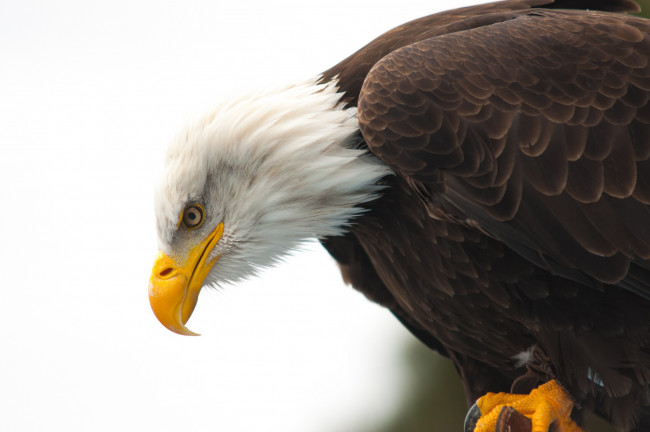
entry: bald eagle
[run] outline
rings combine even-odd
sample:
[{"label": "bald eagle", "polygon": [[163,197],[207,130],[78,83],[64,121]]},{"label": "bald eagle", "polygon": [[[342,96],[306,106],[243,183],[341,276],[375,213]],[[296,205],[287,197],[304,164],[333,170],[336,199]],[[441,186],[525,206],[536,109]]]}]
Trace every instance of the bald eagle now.
[{"label": "bald eagle", "polygon": [[584,411],[595,411],[612,421],[619,431],[650,431],[650,21],[624,14],[639,9],[631,0],[515,0],[470,7],[428,16],[394,28],[314,79],[232,99],[187,126],[172,140],[154,200],[160,251],[150,278],[149,298],[156,317],[170,330],[183,334],[202,287],[241,280],[274,263],[306,241],[317,237],[338,263],[345,280],[372,300],[388,308],[414,335],[455,363],[477,418],[467,428],[482,432],[493,431],[505,406],[531,418],[534,432],[545,432],[552,423],[561,431],[578,431]]}]

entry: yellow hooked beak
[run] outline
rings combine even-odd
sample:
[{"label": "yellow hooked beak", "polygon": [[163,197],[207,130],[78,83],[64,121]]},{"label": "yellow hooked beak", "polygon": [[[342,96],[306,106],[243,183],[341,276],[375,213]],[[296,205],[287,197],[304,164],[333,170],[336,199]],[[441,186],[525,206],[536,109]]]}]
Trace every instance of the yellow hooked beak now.
[{"label": "yellow hooked beak", "polygon": [[185,325],[195,308],[202,285],[210,270],[219,257],[217,257],[208,262],[207,258],[223,234],[223,223],[220,223],[212,233],[190,251],[185,263],[180,265],[173,259],[163,253],[159,252],[153,267],[149,285],[149,298],[152,309],[155,315],[162,324],[170,330],[176,333],[186,335],[199,335],[188,329]]}]

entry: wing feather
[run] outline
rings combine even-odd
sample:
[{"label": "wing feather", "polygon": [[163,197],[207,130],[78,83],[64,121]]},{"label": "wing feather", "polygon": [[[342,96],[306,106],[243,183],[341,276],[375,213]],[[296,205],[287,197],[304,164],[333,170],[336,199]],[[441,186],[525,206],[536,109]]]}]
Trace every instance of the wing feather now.
[{"label": "wing feather", "polygon": [[[400,174],[424,183],[445,176],[447,191],[438,199],[478,222],[487,231],[541,266],[574,278],[577,270],[601,282],[624,284],[630,265],[644,267],[650,251],[648,204],[650,200],[650,26],[647,21],[623,15],[594,12],[536,10],[500,19],[450,34],[442,34],[405,46],[385,57],[371,70],[363,85],[359,101],[359,126],[370,149]],[[639,277],[650,278],[646,271],[635,271],[634,291],[650,298],[649,288],[639,288]]]}]

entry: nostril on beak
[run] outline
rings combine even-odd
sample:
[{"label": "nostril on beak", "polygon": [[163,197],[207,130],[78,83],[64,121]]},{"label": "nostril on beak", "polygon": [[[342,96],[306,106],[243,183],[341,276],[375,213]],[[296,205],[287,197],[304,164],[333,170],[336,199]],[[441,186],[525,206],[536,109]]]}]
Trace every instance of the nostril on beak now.
[{"label": "nostril on beak", "polygon": [[172,272],[172,268],[167,268],[165,269],[159,273],[160,277],[164,277],[168,275]]}]

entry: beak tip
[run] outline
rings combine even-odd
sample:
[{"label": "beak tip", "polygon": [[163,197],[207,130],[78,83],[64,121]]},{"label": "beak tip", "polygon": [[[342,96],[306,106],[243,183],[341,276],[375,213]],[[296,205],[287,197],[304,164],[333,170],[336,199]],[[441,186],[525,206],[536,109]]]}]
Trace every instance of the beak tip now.
[{"label": "beak tip", "polygon": [[186,336],[199,336],[201,335],[190,330],[190,329],[183,325],[182,328],[169,328],[168,326],[168,329],[175,333]]},{"label": "beak tip", "polygon": [[195,298],[188,303],[189,314],[186,311],[186,319],[183,319],[182,313],[185,287],[187,282],[185,277],[179,276],[166,280],[162,280],[153,275],[150,280],[148,290],[150,305],[153,312],[160,323],[169,330],[180,335],[195,336],[200,335],[188,329],[185,325],[190,316],[196,302]]}]

